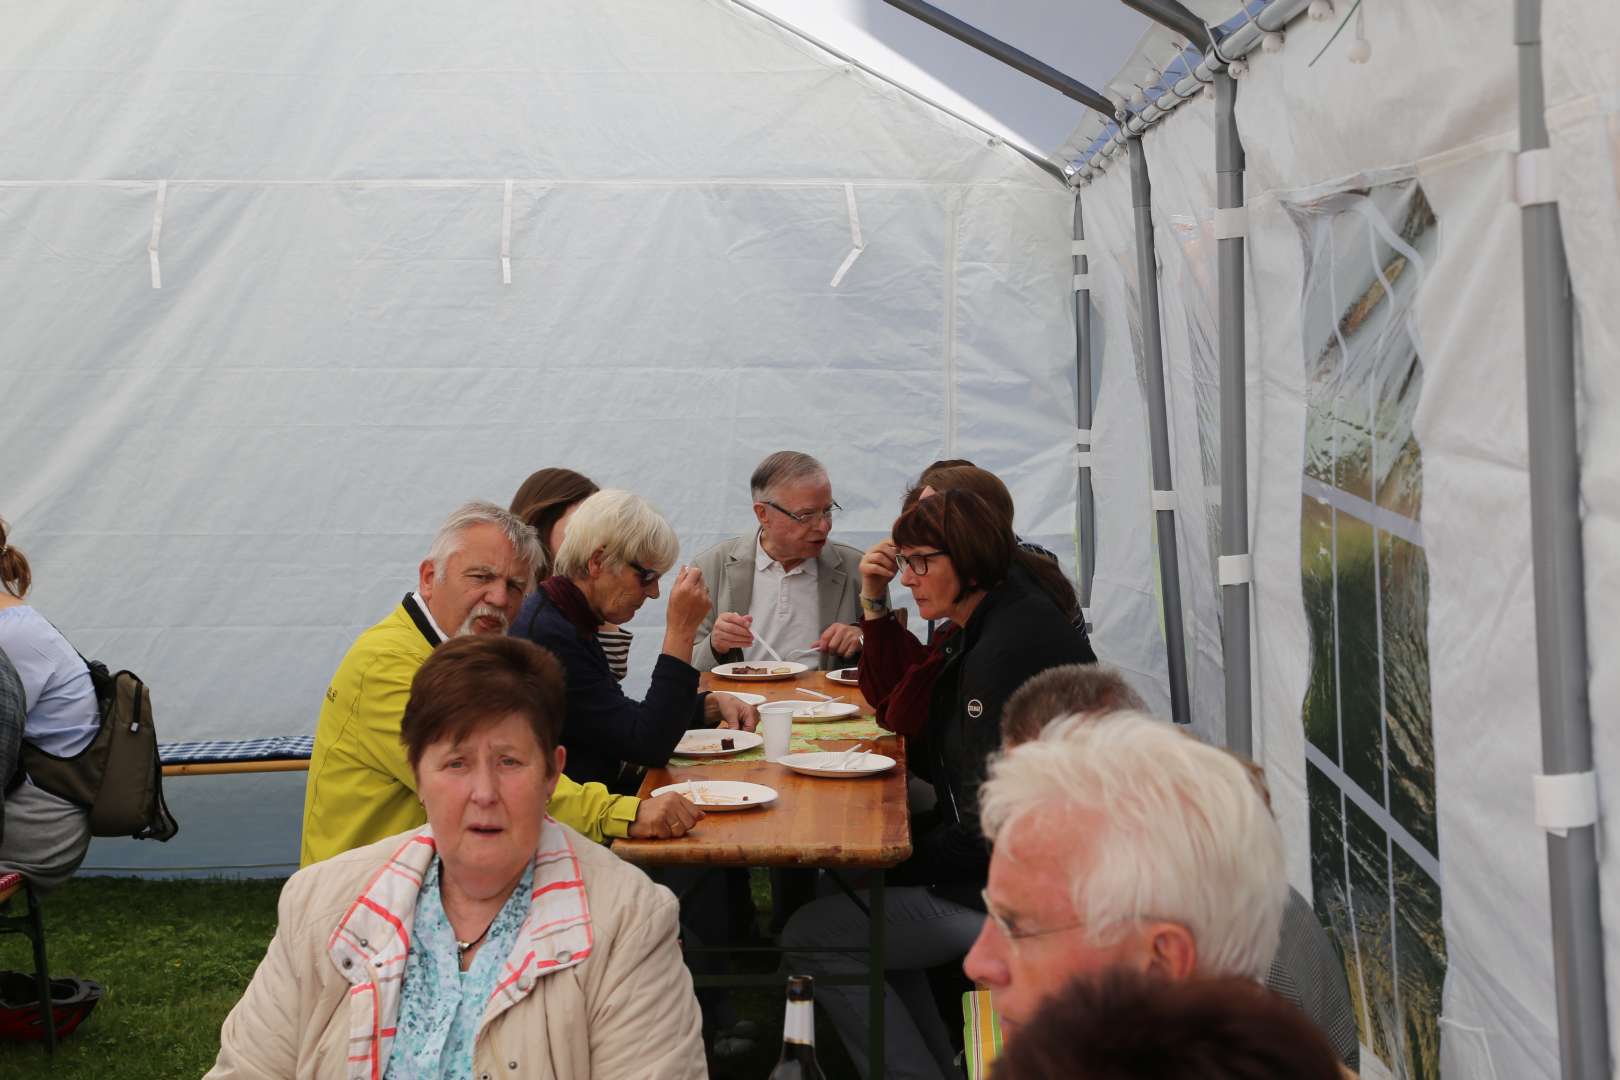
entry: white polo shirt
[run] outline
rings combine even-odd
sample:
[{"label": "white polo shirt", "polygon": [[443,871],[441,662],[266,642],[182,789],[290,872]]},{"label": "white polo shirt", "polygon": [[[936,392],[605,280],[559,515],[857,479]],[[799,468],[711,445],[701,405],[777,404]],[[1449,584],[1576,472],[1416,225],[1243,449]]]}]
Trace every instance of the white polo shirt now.
[{"label": "white polo shirt", "polygon": [[749,612],[756,641],[743,652],[747,661],[769,660],[770,656],[759,642],[760,637],[770,642],[784,660],[804,662],[816,667],[817,655],[812,648],[825,627],[820,625],[817,579],[818,565],[816,559],[807,559],[788,571],[770,556],[756,538],[756,557],[752,596]]}]

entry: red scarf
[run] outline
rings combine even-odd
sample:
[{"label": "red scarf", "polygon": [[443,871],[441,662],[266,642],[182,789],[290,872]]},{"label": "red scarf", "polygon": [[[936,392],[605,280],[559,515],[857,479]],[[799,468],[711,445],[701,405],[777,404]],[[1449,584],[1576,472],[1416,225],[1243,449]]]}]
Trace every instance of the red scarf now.
[{"label": "red scarf", "polygon": [[925,727],[929,718],[933,688],[946,660],[942,645],[959,629],[951,625],[936,632],[931,647],[921,644],[891,615],[878,620],[863,620],[862,627],[866,634],[860,669],[860,690],[873,707],[880,726],[901,735],[914,735]]},{"label": "red scarf", "polygon": [[584,594],[575,583],[565,576],[557,575],[547,579],[540,584],[539,588],[550,602],[578,631],[582,640],[594,640],[601,622],[592,610]]}]

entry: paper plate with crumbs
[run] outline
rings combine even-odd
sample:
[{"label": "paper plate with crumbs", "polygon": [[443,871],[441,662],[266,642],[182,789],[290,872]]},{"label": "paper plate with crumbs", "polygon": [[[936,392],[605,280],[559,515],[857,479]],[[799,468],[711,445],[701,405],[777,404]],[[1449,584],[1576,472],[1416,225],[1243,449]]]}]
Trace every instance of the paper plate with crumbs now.
[{"label": "paper plate with crumbs", "polygon": [[742,752],[763,745],[763,737],[755,732],[727,729],[695,729],[685,732],[673,753],[686,757],[719,757]]},{"label": "paper plate with crumbs", "polygon": [[663,786],[654,790],[651,795],[655,797],[671,793],[678,793],[706,812],[717,812],[745,810],[766,805],[777,800],[777,792],[768,786],[739,781],[713,780],[692,780]]},{"label": "paper plate with crumbs", "polygon": [[714,675],[729,679],[756,681],[774,680],[791,678],[808,670],[808,666],[803,663],[795,662],[760,660],[762,661],[731,663],[718,665],[713,670]]},{"label": "paper plate with crumbs", "polygon": [[841,685],[854,686],[859,686],[859,667],[849,667],[826,672],[827,681]]},{"label": "paper plate with crumbs", "polygon": [[796,772],[812,776],[831,778],[853,778],[880,774],[895,767],[896,759],[877,753],[848,753],[840,751],[790,753],[778,759],[778,763]]}]

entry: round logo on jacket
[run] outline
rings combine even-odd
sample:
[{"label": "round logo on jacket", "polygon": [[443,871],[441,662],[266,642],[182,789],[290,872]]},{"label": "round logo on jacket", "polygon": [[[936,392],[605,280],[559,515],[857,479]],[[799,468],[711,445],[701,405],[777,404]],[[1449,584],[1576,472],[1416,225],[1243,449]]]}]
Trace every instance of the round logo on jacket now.
[{"label": "round logo on jacket", "polygon": [[970,699],[966,707],[967,714],[971,718],[977,719],[983,714],[984,708],[983,703],[978,699]]}]

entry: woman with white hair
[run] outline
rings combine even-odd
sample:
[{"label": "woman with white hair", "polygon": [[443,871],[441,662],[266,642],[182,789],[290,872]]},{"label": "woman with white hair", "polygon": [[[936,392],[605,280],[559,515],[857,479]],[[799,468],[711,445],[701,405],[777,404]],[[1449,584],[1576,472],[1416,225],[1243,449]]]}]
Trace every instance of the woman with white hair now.
[{"label": "woman with white hair", "polygon": [[665,764],[685,731],[700,726],[754,727],[758,714],[735,697],[699,693],[699,673],[691,662],[697,629],[710,610],[710,596],[699,569],[683,567],[670,590],[662,652],[656,661],[647,695],[640,703],[626,696],[599,641],[598,630],[604,623],[623,624],[648,600],[660,596],[659,580],[674,565],[680,547],[673,529],[657,510],[632,492],[607,488],[584,499],[574,513],[555,557],[554,573],[525,602],[510,631],[550,650],[562,663],[566,676],[567,712],[561,741],[568,753],[570,775],[581,781],[599,781],[625,794],[634,794],[633,773],[626,776],[624,765],[651,767]]}]

